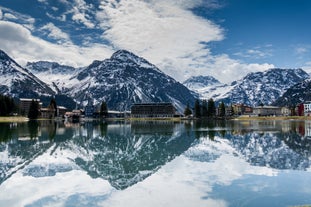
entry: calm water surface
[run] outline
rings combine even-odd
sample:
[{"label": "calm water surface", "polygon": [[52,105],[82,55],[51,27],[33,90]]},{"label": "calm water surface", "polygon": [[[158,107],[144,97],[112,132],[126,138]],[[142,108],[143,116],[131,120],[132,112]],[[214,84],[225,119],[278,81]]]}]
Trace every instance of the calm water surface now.
[{"label": "calm water surface", "polygon": [[260,122],[256,121],[200,122],[122,122],[113,123],[91,122],[76,124],[47,122],[12,123],[0,124],[0,206],[102,206],[106,207],[119,206],[135,207],[140,206],[174,206],[178,207],[199,206],[223,207],[230,206],[294,206],[311,204],[311,121],[274,121]]}]

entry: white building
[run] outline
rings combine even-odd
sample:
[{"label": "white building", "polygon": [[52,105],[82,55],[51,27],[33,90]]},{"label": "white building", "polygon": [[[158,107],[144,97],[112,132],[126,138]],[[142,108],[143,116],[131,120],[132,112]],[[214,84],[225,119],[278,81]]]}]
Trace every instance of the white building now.
[{"label": "white building", "polygon": [[282,114],[281,107],[269,106],[261,106],[259,107],[254,107],[253,110],[253,114],[259,116],[281,116]]},{"label": "white building", "polygon": [[303,104],[304,106],[304,116],[311,116],[311,101],[309,101]]}]

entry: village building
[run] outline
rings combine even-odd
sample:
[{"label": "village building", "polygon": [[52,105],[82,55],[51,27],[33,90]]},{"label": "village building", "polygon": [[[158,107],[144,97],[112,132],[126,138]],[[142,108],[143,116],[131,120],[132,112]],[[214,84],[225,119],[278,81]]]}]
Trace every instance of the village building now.
[{"label": "village building", "polygon": [[131,116],[131,112],[127,111],[122,111],[124,112],[112,110],[108,110],[108,114],[107,117],[110,118],[126,118]]},{"label": "village building", "polygon": [[281,108],[282,107],[268,106],[261,106],[257,107],[254,107],[253,110],[253,114],[259,116],[280,116],[282,115]]},{"label": "village building", "polygon": [[286,107],[282,107],[281,110],[281,114],[284,116],[290,116],[291,115],[291,111],[290,108]]},{"label": "village building", "polygon": [[57,116],[62,117],[64,117],[66,112],[69,110],[65,107],[63,106],[57,106]]},{"label": "village building", "polygon": [[95,113],[95,106],[90,102],[85,106],[84,111],[85,118],[86,117],[94,117]]},{"label": "village building", "polygon": [[247,115],[247,114],[249,115],[253,113],[253,108],[249,106],[242,104],[234,104],[233,106],[232,104],[233,112],[236,115]]},{"label": "village building", "polygon": [[303,112],[304,116],[311,116],[311,101],[309,101],[303,104]]},{"label": "village building", "polygon": [[76,110],[72,110],[71,112],[66,112],[65,115],[65,119],[67,120],[76,121],[80,120],[80,119],[82,116],[82,111],[78,109],[74,109]]},{"label": "village building", "polygon": [[55,117],[55,109],[50,107],[46,108],[42,108],[40,109],[41,117],[42,118],[50,119],[54,119]]},{"label": "village building", "polygon": [[134,117],[139,118],[158,117],[162,117],[160,118],[167,117],[174,117],[176,110],[172,103],[143,103],[141,104],[134,104],[131,108],[131,116]]},{"label": "village building", "polygon": [[40,102],[40,99],[34,99],[20,98],[19,101],[19,105],[21,112],[21,114],[27,115],[29,112],[30,107],[32,102],[33,99],[34,101],[39,103],[39,110],[42,106],[42,102]]},{"label": "village building", "polygon": [[297,105],[295,109],[295,115],[302,116],[304,116],[304,105],[305,104],[301,103]]}]

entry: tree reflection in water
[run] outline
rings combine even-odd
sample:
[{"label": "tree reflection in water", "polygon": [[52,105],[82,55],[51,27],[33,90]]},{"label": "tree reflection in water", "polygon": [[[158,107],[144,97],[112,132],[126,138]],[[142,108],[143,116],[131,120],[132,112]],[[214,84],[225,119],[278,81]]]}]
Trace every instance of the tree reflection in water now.
[{"label": "tree reflection in water", "polygon": [[252,165],[268,167],[278,169],[285,169],[304,170],[310,167],[311,137],[311,126],[309,122],[280,122],[274,121],[264,122],[244,121],[246,122],[228,121],[174,122],[116,122],[112,123],[92,122],[78,123],[74,124],[45,121],[14,124],[0,124],[0,153],[7,156],[0,164],[0,184],[19,170],[24,170],[30,176],[40,175],[51,176],[58,172],[74,169],[67,166],[54,166],[53,173],[41,173],[37,171],[48,169],[27,167],[35,158],[49,151],[51,155],[58,150],[63,151],[68,151],[76,156],[72,160],[73,164],[85,171],[93,178],[102,178],[109,181],[116,189],[124,189],[146,178],[154,173],[164,165],[182,154],[203,162],[210,162],[217,159],[218,155],[208,151],[202,151],[199,155],[187,150],[191,147],[197,145],[201,139],[209,139],[215,142],[220,139],[225,140],[234,149],[236,154],[240,156]]}]

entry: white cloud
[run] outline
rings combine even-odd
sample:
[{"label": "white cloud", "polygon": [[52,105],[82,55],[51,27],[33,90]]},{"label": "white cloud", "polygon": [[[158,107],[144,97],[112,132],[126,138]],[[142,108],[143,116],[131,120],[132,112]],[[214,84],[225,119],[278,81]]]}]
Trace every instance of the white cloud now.
[{"label": "white cloud", "polygon": [[42,27],[41,26],[41,30],[45,30],[49,32],[48,37],[55,39],[60,41],[60,43],[72,42],[70,40],[70,38],[68,34],[63,32],[60,28],[56,27],[53,23],[49,23],[47,24]]},{"label": "white cloud", "polygon": [[82,13],[79,13],[78,11],[72,16],[72,20],[73,20],[80,23],[84,24],[87,28],[94,28],[95,26],[89,19],[88,21],[86,14]]},{"label": "white cloud", "polygon": [[5,19],[17,20],[18,18],[14,15],[10,13],[5,13],[4,16]]},{"label": "white cloud", "polygon": [[26,25],[30,27],[35,23],[35,19],[28,15],[22,14],[13,10],[12,10],[8,8],[2,7],[0,6],[1,13],[0,17],[1,17],[1,15],[3,20],[7,20],[17,22],[20,24]]},{"label": "white cloud", "polygon": [[94,14],[93,13],[94,7],[92,4],[88,4],[83,0],[74,0],[73,7],[71,11],[69,11],[69,13],[73,13],[72,20],[76,22],[81,23],[88,28],[94,28],[95,26],[95,25],[91,19],[91,17],[88,13]]},{"label": "white cloud", "polygon": [[[244,64],[225,55],[213,55],[208,46],[210,42],[224,40],[223,28],[213,22],[193,14],[190,9],[201,6],[207,8],[213,9],[221,7],[216,0],[205,1],[201,0],[174,0],[170,1],[162,0],[148,0],[144,1],[138,0],[111,0],[101,1],[99,8],[95,8],[93,4],[88,4],[83,0],[75,0],[71,2],[64,0],[57,0],[66,6],[67,10],[56,18],[69,24],[71,19],[89,29],[100,29],[102,32],[103,44],[92,44],[88,35],[79,41],[84,45],[72,45],[69,34],[65,33],[56,25],[50,23],[40,28],[49,32],[49,37],[58,40],[58,43],[67,43],[63,45],[53,44],[33,36],[30,31],[36,30],[31,23],[25,28],[26,24],[20,25],[8,22],[1,22],[0,26],[14,30],[11,37],[6,35],[7,31],[0,35],[0,39],[6,39],[2,47],[15,56],[20,62],[39,60],[50,60],[75,66],[84,66],[96,59],[108,58],[112,52],[111,47],[115,49],[127,49],[145,58],[169,75],[180,81],[184,80],[193,75],[212,75],[225,83],[241,77],[250,72],[267,69],[274,66],[267,64]],[[261,55],[260,50],[256,49],[247,51],[255,55]],[[48,16],[54,19],[57,17],[50,15],[47,10]],[[27,16],[28,19],[34,22],[33,18]],[[7,41],[14,36],[15,40]],[[110,46],[105,45],[108,41]]]},{"label": "white cloud", "polygon": [[296,49],[295,47],[295,52],[298,54],[304,54],[308,52],[308,48],[304,47],[297,47]]},{"label": "white cloud", "polygon": [[[262,65],[256,64],[243,64],[236,60],[231,59],[226,55],[214,56],[203,42],[208,44],[213,41],[220,41],[224,39],[223,29],[219,26],[212,22],[194,15],[189,9],[196,7],[202,4],[201,0],[191,1],[182,0],[178,1],[166,1],[162,0],[158,1],[152,0],[147,2],[136,0],[128,0],[126,1],[103,1],[100,6],[100,10],[96,15],[98,22],[101,22],[100,26],[105,30],[103,38],[108,40],[117,48],[130,50],[144,57],[156,65],[165,72],[180,81],[192,75],[212,75],[224,82],[228,82],[232,81],[232,77],[243,77],[249,71],[263,70],[273,66],[266,63]],[[254,50],[248,52],[263,56],[264,54]]]},{"label": "white cloud", "polygon": [[55,61],[60,63],[77,67],[85,66],[89,64],[96,59],[104,59],[109,57],[112,52],[109,48],[104,45],[100,45],[94,44],[87,47],[81,47],[74,45],[67,44],[63,45],[53,44],[33,36],[27,28],[15,23],[10,22],[6,21],[0,21],[0,36],[1,48],[6,52],[15,60],[22,65],[24,65],[29,61],[37,61],[42,60]]},{"label": "white cloud", "polygon": [[[247,74],[251,72],[262,71],[272,68],[275,68],[273,64],[264,63],[266,64],[259,64],[255,63],[249,64],[241,63],[240,61],[232,59],[227,55],[223,55],[215,56],[212,61],[208,63],[209,62],[206,63],[207,67],[209,67],[211,71],[211,75],[225,83],[229,83],[235,80],[241,79],[242,78]],[[204,74],[204,68],[200,68],[202,69],[198,71]]]},{"label": "white cloud", "polygon": [[272,45],[268,45],[270,44],[262,46],[257,46],[250,49],[240,48],[241,51],[235,53],[233,54],[239,57],[245,58],[260,59],[273,56],[272,55]]},{"label": "white cloud", "polygon": [[52,19],[64,22],[67,20],[66,14],[63,14],[55,16],[47,12],[46,11],[46,16]]},{"label": "white cloud", "polygon": [[51,7],[54,12],[55,10],[55,12],[59,10],[57,7]]},{"label": "white cloud", "polygon": [[105,22],[102,26],[109,29],[104,32],[103,37],[113,43],[116,48],[127,49],[141,55],[157,65],[165,63],[169,64],[162,69],[170,68],[170,64],[179,64],[184,62],[183,69],[187,68],[194,58],[198,51],[203,51],[203,53],[208,54],[209,50],[204,48],[201,42],[205,42],[218,41],[223,39],[223,30],[212,22],[193,15],[191,12],[178,7],[171,3],[166,1],[160,1],[160,3],[148,3],[136,0],[131,1],[111,2],[103,2],[100,7],[102,10],[97,14],[98,22]]},{"label": "white cloud", "polygon": [[2,19],[3,15],[1,8],[0,9],[0,21]]}]

